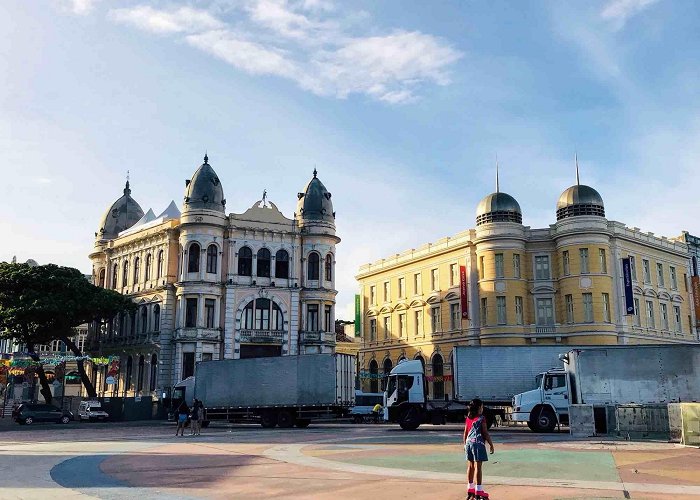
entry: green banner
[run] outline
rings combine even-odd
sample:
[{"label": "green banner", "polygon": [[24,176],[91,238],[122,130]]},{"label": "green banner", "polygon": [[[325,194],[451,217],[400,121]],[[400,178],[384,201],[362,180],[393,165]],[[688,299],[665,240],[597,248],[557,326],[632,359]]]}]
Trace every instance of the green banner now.
[{"label": "green banner", "polygon": [[358,337],[361,335],[361,306],[360,295],[356,293],[355,298],[355,336]]}]

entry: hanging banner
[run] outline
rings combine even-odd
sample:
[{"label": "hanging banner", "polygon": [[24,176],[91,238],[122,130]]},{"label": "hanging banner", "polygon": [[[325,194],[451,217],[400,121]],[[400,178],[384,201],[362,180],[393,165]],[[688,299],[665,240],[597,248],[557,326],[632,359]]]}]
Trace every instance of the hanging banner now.
[{"label": "hanging banner", "polygon": [[355,298],[355,320],[354,324],[355,330],[355,337],[359,337],[361,334],[361,318],[360,295],[356,293]]},{"label": "hanging banner", "polygon": [[461,307],[461,311],[462,319],[469,319],[468,304],[467,279],[466,274],[466,266],[460,266],[460,291]]},{"label": "hanging banner", "polygon": [[632,282],[631,269],[630,258],[622,258],[623,276],[624,285],[625,307],[625,315],[635,315],[634,300]]},{"label": "hanging banner", "polygon": [[696,326],[700,326],[700,277],[696,275],[691,277],[691,286],[693,297],[693,301],[695,314]]}]

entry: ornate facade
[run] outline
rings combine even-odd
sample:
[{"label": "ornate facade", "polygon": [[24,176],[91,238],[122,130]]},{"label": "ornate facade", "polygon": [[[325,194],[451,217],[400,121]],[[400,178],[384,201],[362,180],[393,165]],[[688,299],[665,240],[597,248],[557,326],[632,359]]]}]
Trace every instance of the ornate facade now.
[{"label": "ornate facade", "polygon": [[175,383],[193,374],[197,361],[208,360],[335,352],[335,246],[340,240],[335,233],[335,217],[329,192],[315,173],[299,196],[294,218],[286,218],[265,196],[242,213],[226,214],[223,186],[206,157],[187,184],[181,213],[173,203],[157,217],[151,209],[146,214],[132,197],[128,181],[123,195],[105,213],[96,236],[94,251],[90,255],[95,283],[128,295],[140,306],[134,314],[121,316],[94,329],[90,339],[92,352],[119,357],[119,374],[110,385],[107,366],[92,375],[99,392],[125,396],[159,395]]},{"label": "ornate facade", "polygon": [[[476,228],[361,267],[357,276],[360,285],[363,345],[359,356],[364,390],[380,390],[383,376],[403,358],[424,360],[432,397],[441,399],[451,393],[451,352],[454,345],[615,344],[698,342],[689,278],[691,274],[688,243],[681,240],[655,236],[607,219],[602,198],[595,189],[578,183],[563,192],[556,205],[556,222],[547,228],[533,229],[523,225],[521,208],[515,198],[498,190],[482,200],[477,209]],[[621,259],[631,258],[635,314],[626,315]],[[460,265],[465,267],[467,312],[461,310]]]}]

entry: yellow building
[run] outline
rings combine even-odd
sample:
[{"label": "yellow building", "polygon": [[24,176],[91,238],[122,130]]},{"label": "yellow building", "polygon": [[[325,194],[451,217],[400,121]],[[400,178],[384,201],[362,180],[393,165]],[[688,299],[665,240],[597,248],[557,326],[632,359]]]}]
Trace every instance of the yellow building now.
[{"label": "yellow building", "polygon": [[[604,202],[596,189],[578,183],[564,191],[557,202],[556,222],[547,228],[535,229],[522,225],[522,212],[515,198],[498,190],[484,198],[477,207],[475,228],[361,267],[357,276],[361,297],[361,329],[360,370],[364,391],[380,390],[383,378],[401,358],[423,360],[431,398],[441,399],[451,394],[451,351],[455,345],[480,345],[689,343],[697,341],[693,304],[689,290],[689,251],[686,242],[659,237],[605,218]],[[627,315],[621,259],[629,257],[633,290],[634,314]],[[460,266],[464,266],[466,286],[460,287]]]}]

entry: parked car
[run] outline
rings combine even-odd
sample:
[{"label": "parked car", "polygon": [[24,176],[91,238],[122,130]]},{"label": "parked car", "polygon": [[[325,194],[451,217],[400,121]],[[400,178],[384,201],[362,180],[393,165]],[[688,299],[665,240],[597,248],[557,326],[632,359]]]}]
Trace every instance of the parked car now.
[{"label": "parked car", "polygon": [[20,405],[13,414],[14,420],[20,424],[25,424],[29,425],[35,422],[39,422],[43,421],[67,424],[74,418],[73,414],[69,411],[60,409],[55,406],[47,404],[25,404]]},{"label": "parked car", "polygon": [[78,413],[79,418],[81,421],[86,420],[97,420],[101,421],[109,418],[109,414],[103,410],[99,401],[82,401],[79,406]]}]

